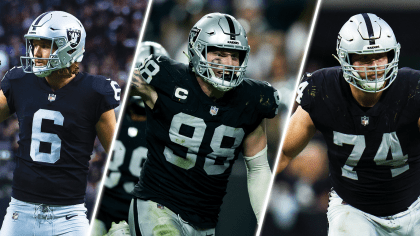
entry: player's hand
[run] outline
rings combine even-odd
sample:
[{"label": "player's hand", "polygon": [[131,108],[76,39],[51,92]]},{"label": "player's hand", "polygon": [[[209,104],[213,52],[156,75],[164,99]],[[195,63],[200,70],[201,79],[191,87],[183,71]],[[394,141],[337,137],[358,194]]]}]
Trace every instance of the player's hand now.
[{"label": "player's hand", "polygon": [[139,70],[135,68],[133,75],[131,85],[130,95],[133,96],[141,96],[146,105],[153,109],[153,108],[158,96],[156,91],[154,87],[146,82],[141,75]]},{"label": "player's hand", "polygon": [[132,88],[133,88],[139,92],[141,92],[142,88],[145,86],[147,86],[147,84],[141,76],[139,69],[135,69],[133,75],[132,80],[132,84],[131,82]]}]

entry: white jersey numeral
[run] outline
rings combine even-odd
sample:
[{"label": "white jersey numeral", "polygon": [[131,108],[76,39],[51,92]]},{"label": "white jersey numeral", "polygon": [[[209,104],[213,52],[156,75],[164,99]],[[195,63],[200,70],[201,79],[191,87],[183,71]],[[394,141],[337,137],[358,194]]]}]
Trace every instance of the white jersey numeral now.
[{"label": "white jersey numeral", "polygon": [[[139,69],[140,70],[140,74],[143,76],[144,72],[145,73],[149,76],[146,78],[143,77],[143,78],[149,85],[154,75],[156,75],[160,70],[160,68],[158,64],[153,60],[151,60],[152,56],[151,54],[148,58],[146,58],[144,63],[143,64]],[[154,69],[152,71],[148,68],[151,67]]]},{"label": "white jersey numeral", "polygon": [[[203,119],[199,118],[183,113],[178,113],[173,118],[171,125],[169,134],[171,141],[180,145],[188,148],[188,150],[185,157],[181,157],[174,154],[170,148],[165,147],[164,154],[167,161],[183,169],[190,169],[195,166],[197,159],[197,154],[203,140],[205,132],[207,126]],[[220,125],[215,130],[210,143],[210,146],[213,152],[206,156],[203,170],[209,175],[216,175],[224,173],[226,169],[230,166],[230,162],[235,158],[234,150],[240,145],[245,134],[244,130],[241,128],[235,128],[224,125]],[[179,131],[183,125],[194,129],[192,136],[188,137],[180,134]],[[223,138],[224,136],[234,138],[232,147],[226,148],[221,147]]]},{"label": "white jersey numeral", "polygon": [[[376,165],[382,165],[391,166],[391,173],[392,177],[398,176],[408,170],[409,166],[407,162],[408,158],[408,154],[403,156],[403,154],[400,142],[395,132],[390,133],[383,133],[382,141],[374,158]],[[358,176],[356,172],[352,169],[356,167],[366,147],[365,137],[361,135],[344,134],[339,132],[334,131],[333,134],[334,135],[333,140],[334,144],[341,146],[344,144],[355,145],[345,164],[342,168],[342,176],[346,177],[351,179],[358,180]],[[386,160],[388,153],[391,148],[392,160]]]},{"label": "white jersey numeral", "polygon": [[[126,148],[120,140],[116,140],[114,146],[114,152],[108,168],[110,172],[106,178],[104,184],[107,188],[112,188],[118,185],[121,177],[121,173],[118,168],[123,164],[126,152]],[[135,177],[139,177],[142,166],[142,164],[147,157],[147,153],[148,151],[146,147],[140,146],[134,149],[130,158],[129,169],[130,173]],[[135,183],[133,182],[124,182],[123,187],[128,194],[134,189]]]},{"label": "white jersey numeral", "polygon": [[120,101],[121,97],[121,88],[119,87],[117,82],[115,81],[111,81],[111,84],[110,82],[112,89],[113,87],[114,93],[114,97],[116,101]]},{"label": "white jersey numeral", "polygon": [[301,97],[302,99],[304,89],[308,86],[309,83],[306,81],[305,81],[301,83],[300,84],[298,87],[296,101],[299,105],[301,102]]},{"label": "white jersey numeral", "polygon": [[[47,133],[42,132],[41,129],[43,119],[46,119],[54,121],[54,125],[58,125],[63,126],[64,118],[62,114],[58,111],[47,110],[43,109],[39,109],[38,111],[34,113],[33,121],[32,126],[32,132],[30,150],[30,155],[33,160],[38,162],[53,163],[57,162],[60,158],[61,140],[57,134]],[[41,142],[51,143],[51,152],[49,153],[40,152],[39,150]]]},{"label": "white jersey numeral", "polygon": [[354,147],[345,164],[342,168],[342,176],[346,177],[351,179],[358,180],[357,172],[353,170],[353,168],[358,165],[357,164],[361,158],[361,157],[366,146],[365,141],[365,137],[362,135],[357,135],[345,134],[334,131],[334,135],[333,140],[334,138],[334,144],[341,146],[344,144],[354,145]]}]

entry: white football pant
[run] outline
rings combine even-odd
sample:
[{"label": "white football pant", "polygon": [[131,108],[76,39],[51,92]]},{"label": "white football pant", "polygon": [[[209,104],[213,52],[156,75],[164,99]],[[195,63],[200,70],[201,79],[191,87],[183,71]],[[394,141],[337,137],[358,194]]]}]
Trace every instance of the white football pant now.
[{"label": "white football pant", "polygon": [[178,215],[166,207],[152,201],[147,201],[139,199],[133,199],[130,206],[129,215],[129,221],[130,231],[132,236],[140,236],[139,231],[141,232],[141,236],[153,236],[157,235],[178,236],[215,236],[215,228],[207,229],[199,229],[191,225],[185,221]]},{"label": "white football pant", "polygon": [[87,208],[82,204],[65,206],[49,205],[25,202],[12,198],[6,213],[0,233],[0,236],[23,236],[27,235],[36,236],[54,236],[58,235],[63,236],[82,236],[88,233],[89,223],[86,214]]},{"label": "white football pant", "polygon": [[391,216],[383,217],[379,217],[366,213],[347,204],[343,204],[343,201],[334,190],[331,193],[327,216],[328,216],[329,226],[329,231],[328,236],[416,236],[420,235],[420,200],[418,199],[405,211]]}]

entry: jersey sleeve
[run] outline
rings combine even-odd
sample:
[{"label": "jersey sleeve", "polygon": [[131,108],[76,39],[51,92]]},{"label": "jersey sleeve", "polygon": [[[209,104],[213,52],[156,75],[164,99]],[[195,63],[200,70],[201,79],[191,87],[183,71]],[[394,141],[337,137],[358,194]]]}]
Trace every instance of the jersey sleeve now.
[{"label": "jersey sleeve", "polygon": [[16,73],[18,73],[18,67],[13,67],[13,68],[8,71],[7,71],[2,80],[0,85],[1,87],[1,89],[7,100],[8,107],[10,111],[10,114],[13,114],[15,111],[14,101],[12,89],[11,82]]},{"label": "jersey sleeve", "polygon": [[273,118],[278,114],[280,103],[280,95],[278,91],[278,90],[273,87],[267,82],[263,81],[261,91],[260,98],[261,112],[263,116],[262,118],[269,118],[269,119]]},{"label": "jersey sleeve", "polygon": [[99,104],[97,104],[96,113],[96,119],[99,120],[100,116],[105,112],[109,110],[113,109],[119,106],[120,101],[121,97],[121,89],[116,81],[114,81],[110,79],[106,79],[105,77],[101,76],[97,76],[93,82],[93,89],[100,95]]},{"label": "jersey sleeve", "polygon": [[143,64],[139,69],[142,77],[147,83],[151,85],[157,89],[162,91],[166,93],[172,93],[174,88],[174,81],[179,79],[180,75],[182,77],[179,71],[182,70],[180,64],[164,56],[158,56],[152,55],[147,58]]},{"label": "jersey sleeve", "polygon": [[310,91],[313,86],[313,77],[311,73],[305,73],[302,78],[300,83],[298,87],[295,101],[306,111],[309,113],[310,108],[312,101],[311,97],[311,93]]}]

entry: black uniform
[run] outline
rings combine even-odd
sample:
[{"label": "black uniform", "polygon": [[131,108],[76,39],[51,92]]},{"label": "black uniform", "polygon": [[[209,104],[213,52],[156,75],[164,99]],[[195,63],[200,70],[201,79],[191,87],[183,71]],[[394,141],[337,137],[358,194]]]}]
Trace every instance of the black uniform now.
[{"label": "black uniform", "polygon": [[13,186],[12,197],[22,201],[58,205],[71,205],[83,203],[86,190],[89,161],[92,153],[96,134],[95,125],[103,113],[118,106],[119,102],[120,90],[116,82],[101,76],[96,76],[80,73],[65,86],[53,92],[45,79],[31,74],[24,73],[21,67],[15,67],[8,71],[1,83],[1,88],[6,98],[11,114],[16,112],[19,123],[19,146],[13,178]]},{"label": "black uniform", "polygon": [[140,180],[133,193],[136,197],[146,200],[150,199],[167,207],[179,215],[185,220],[201,228],[211,228],[215,227],[230,173],[234,162],[238,157],[245,137],[257,128],[264,118],[272,118],[277,114],[279,99],[277,91],[266,83],[246,79],[237,87],[228,92],[219,100],[215,102],[202,91],[192,70],[186,65],[178,63],[165,57],[153,58],[147,61],[141,71],[143,78],[157,90],[158,98],[153,109],[146,107],[147,119],[147,146],[149,151],[147,160],[142,170]]},{"label": "black uniform", "polygon": [[308,112],[317,129],[322,132],[328,146],[329,164],[330,175],[333,188],[345,202],[365,212],[378,216],[389,216],[406,210],[420,196],[420,137],[418,125],[420,114],[420,72],[407,68],[399,69],[397,79],[384,91],[378,103],[370,109],[359,106],[351,94],[350,87],[343,77],[343,73],[340,67],[321,69],[313,74],[307,74],[299,87],[297,100],[304,110]]},{"label": "black uniform", "polygon": [[99,211],[96,218],[103,221],[108,229],[110,228],[112,222],[119,222],[122,220],[128,221],[128,213],[130,204],[132,197],[130,193],[133,189],[139,178],[141,169],[146,159],[147,155],[146,140],[145,136],[146,122],[136,122],[131,119],[129,115],[125,115],[123,122],[122,122],[118,137],[114,145],[114,151],[111,161],[109,165],[107,177],[104,184],[105,187]]}]

